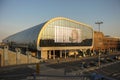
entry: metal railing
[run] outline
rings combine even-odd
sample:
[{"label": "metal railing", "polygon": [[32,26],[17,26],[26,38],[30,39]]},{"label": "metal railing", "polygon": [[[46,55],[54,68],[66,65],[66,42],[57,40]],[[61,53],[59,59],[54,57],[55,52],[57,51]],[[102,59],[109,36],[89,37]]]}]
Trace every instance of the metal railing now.
[{"label": "metal railing", "polygon": [[52,75],[39,75],[35,73],[31,74],[23,74],[9,75],[4,75],[0,76],[0,79],[6,80],[10,79],[11,80],[19,79],[20,80],[95,80],[94,77],[93,77],[90,75],[80,75],[76,76],[70,75],[66,76]]},{"label": "metal railing", "polygon": [[98,74],[94,73],[90,74],[76,75],[62,75],[64,76],[60,75],[42,75],[34,73],[32,74],[26,73],[28,74],[23,74],[9,75],[3,75],[1,76],[0,74],[0,80],[115,80],[115,79],[103,76],[103,75]]}]

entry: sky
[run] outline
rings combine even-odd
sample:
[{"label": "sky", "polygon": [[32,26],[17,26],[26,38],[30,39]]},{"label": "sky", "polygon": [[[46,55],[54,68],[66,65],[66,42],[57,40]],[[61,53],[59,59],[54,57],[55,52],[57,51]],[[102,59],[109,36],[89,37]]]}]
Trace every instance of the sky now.
[{"label": "sky", "polygon": [[0,0],[0,42],[5,38],[11,35],[21,31],[39,24],[44,22],[52,18],[59,17],[64,17],[69,18],[76,21],[84,23],[93,27],[93,29],[98,31],[98,25],[94,23],[100,21],[101,21],[104,23],[100,25],[100,31],[101,31],[106,35],[114,36],[116,37],[120,37],[120,0]]}]

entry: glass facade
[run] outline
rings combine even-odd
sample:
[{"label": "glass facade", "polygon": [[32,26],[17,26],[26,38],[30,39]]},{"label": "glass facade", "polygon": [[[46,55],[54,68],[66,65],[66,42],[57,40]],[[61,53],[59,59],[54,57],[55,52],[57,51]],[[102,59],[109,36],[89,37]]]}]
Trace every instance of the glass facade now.
[{"label": "glass facade", "polygon": [[48,24],[43,30],[41,34],[40,41],[40,45],[38,46],[42,47],[57,46],[92,46],[93,32],[92,28],[88,27],[87,27],[84,25],[68,20],[62,19],[57,19],[59,20],[55,20]]}]

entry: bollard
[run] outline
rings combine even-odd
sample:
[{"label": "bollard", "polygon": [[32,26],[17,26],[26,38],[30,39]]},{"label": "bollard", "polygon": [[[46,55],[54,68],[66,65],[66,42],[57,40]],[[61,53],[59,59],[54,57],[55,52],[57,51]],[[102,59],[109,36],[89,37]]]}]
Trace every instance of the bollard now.
[{"label": "bollard", "polygon": [[36,63],[36,73],[39,74],[40,74],[40,63]]}]

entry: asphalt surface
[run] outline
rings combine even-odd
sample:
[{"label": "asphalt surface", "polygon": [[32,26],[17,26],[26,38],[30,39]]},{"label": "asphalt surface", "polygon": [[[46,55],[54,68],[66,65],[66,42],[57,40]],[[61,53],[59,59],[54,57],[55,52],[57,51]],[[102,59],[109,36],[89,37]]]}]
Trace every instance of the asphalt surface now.
[{"label": "asphalt surface", "polygon": [[[97,65],[92,66],[92,67],[88,65],[85,66],[85,63],[83,67],[82,62],[87,63],[91,62],[92,61],[90,60],[95,61],[97,57],[95,58],[87,58],[85,59],[75,60],[67,62],[62,62],[56,63],[57,60],[53,63],[54,62],[50,63],[51,62],[41,63],[40,66],[40,75],[46,75],[50,76],[48,75],[64,76],[66,71],[66,75],[74,75],[78,74],[76,75],[82,75],[77,73],[87,74],[94,74],[92,73],[100,74],[107,77],[117,80],[120,80],[120,62],[119,60],[115,60],[112,62],[105,63],[101,64],[101,68],[98,68]],[[31,80],[31,79],[33,80],[36,73],[36,64],[30,64],[32,65],[28,65],[12,66],[4,67],[0,68],[0,80]],[[47,77],[47,80],[51,80],[53,79],[48,79]],[[107,64],[111,64],[110,65],[106,65]],[[117,62],[118,63],[115,63],[113,62]],[[105,67],[102,67],[102,64],[103,66]],[[54,79],[52,80],[57,80],[55,79]],[[61,79],[59,80],[64,80],[62,79]],[[105,66],[103,65],[105,65],[107,66]]]},{"label": "asphalt surface", "polygon": [[36,71],[34,69],[30,68],[26,65],[22,65],[20,66],[16,66],[8,67],[0,68],[0,80],[20,80],[24,79],[28,76],[34,75],[32,74]]},{"label": "asphalt surface", "polygon": [[105,76],[107,76],[114,79],[119,80],[120,80],[120,62],[118,63],[116,63],[112,65],[110,65],[106,67],[98,69],[91,71],[89,72],[92,73],[94,72],[95,73],[101,74]]}]

